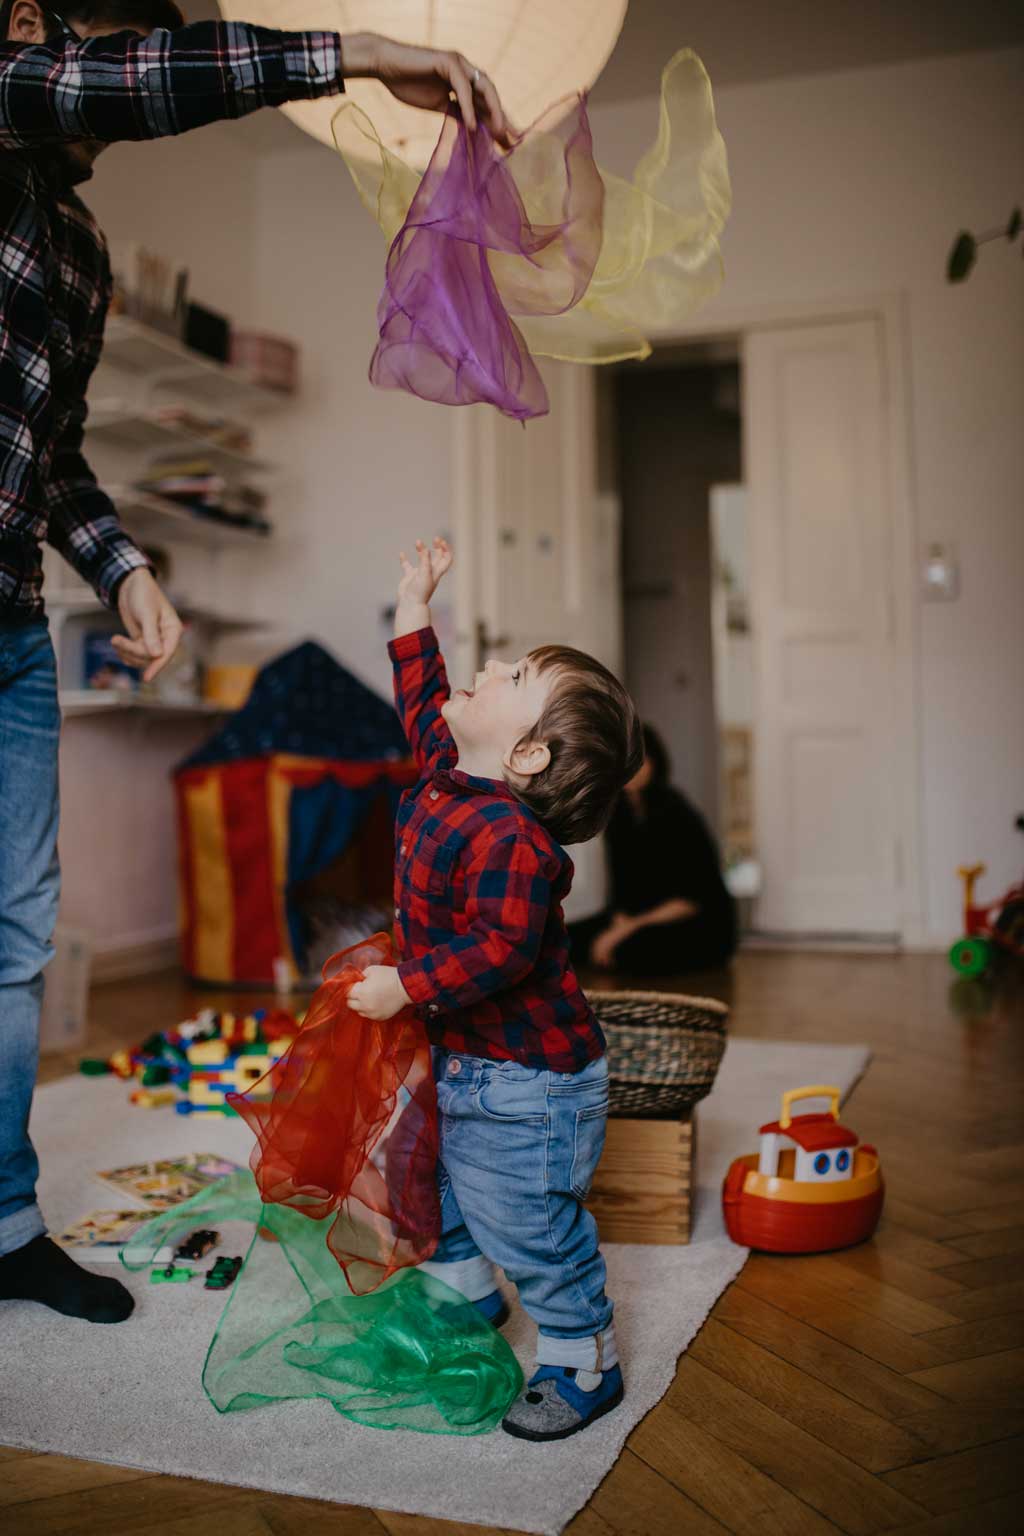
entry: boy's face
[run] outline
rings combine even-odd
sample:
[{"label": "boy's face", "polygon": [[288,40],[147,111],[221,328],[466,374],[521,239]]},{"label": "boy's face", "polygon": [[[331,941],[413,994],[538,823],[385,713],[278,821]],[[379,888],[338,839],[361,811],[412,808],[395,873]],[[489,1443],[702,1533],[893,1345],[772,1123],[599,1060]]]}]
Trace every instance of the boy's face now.
[{"label": "boy's face", "polygon": [[519,741],[531,730],[541,716],[558,676],[554,668],[541,672],[528,655],[512,663],[491,659],[477,675],[473,690],[457,690],[443,705],[442,714],[460,751],[470,752],[477,757],[488,753],[506,767],[510,766],[508,759]]}]

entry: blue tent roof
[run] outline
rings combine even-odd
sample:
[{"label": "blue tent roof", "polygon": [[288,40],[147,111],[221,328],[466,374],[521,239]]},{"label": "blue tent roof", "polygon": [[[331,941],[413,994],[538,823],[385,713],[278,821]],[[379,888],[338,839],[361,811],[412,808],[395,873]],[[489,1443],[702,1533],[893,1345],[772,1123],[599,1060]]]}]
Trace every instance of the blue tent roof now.
[{"label": "blue tent roof", "polygon": [[212,738],[178,766],[180,770],[277,753],[284,753],[351,762],[396,759],[408,756],[408,746],[393,705],[380,697],[340,665],[324,648],[308,640],[267,664],[258,675],[247,703]]}]

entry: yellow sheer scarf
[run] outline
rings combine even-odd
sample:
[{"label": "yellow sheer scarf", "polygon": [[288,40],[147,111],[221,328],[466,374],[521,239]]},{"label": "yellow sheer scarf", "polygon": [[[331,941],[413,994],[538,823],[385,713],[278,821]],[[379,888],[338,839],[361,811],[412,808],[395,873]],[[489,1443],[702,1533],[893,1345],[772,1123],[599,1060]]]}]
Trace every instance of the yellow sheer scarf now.
[{"label": "yellow sheer scarf", "polygon": [[[677,52],[662,72],[657,135],[628,180],[598,167],[605,191],[602,246],[593,277],[581,301],[565,313],[516,320],[532,352],[564,361],[603,363],[646,357],[651,352],[650,334],[676,328],[719,289],[723,273],[718,240],[730,209],[731,194],[725,145],[717,127],[710,81],[700,60],[691,49]],[[346,102],[334,117],[334,136],[362,200],[390,244],[403,225],[422,175],[385,147],[366,114]],[[528,131],[509,157],[515,181],[531,221],[542,223],[550,214],[556,167],[561,167],[561,151],[550,135],[541,128]],[[356,158],[341,143],[336,127],[343,113],[351,115],[367,143],[367,159]]]}]

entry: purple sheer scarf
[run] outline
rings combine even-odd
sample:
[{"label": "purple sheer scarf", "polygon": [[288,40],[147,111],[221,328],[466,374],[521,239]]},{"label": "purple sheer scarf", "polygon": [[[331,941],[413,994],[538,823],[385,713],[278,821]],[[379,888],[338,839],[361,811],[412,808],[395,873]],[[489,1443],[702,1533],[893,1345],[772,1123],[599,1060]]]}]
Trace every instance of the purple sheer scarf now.
[{"label": "purple sheer scarf", "polygon": [[403,389],[425,399],[449,405],[488,403],[513,419],[526,420],[549,411],[547,391],[521,331],[511,318],[554,316],[575,307],[588,288],[601,250],[605,186],[595,163],[584,98],[579,98],[567,116],[550,128],[544,125],[564,109],[564,102],[530,129],[507,155],[499,150],[483,124],[471,134],[459,118],[447,117],[436,149],[388,255],[385,287],[378,305],[379,341],[370,365],[370,380],[379,387]]}]

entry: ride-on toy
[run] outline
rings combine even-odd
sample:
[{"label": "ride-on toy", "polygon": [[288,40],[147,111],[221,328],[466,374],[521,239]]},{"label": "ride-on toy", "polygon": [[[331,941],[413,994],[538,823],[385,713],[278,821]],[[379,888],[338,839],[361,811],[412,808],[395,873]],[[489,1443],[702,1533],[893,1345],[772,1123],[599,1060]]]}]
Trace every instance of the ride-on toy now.
[{"label": "ride-on toy", "polygon": [[[1024,882],[1011,887],[1000,900],[986,904],[976,904],[974,897],[975,883],[987,871],[984,863],[959,868],[958,873],[964,885],[964,936],[953,944],[949,952],[950,963],[959,974],[969,977],[979,977],[987,971],[1001,951],[1024,960]],[[1017,829],[1024,831],[1024,815],[1016,820]]]}]

